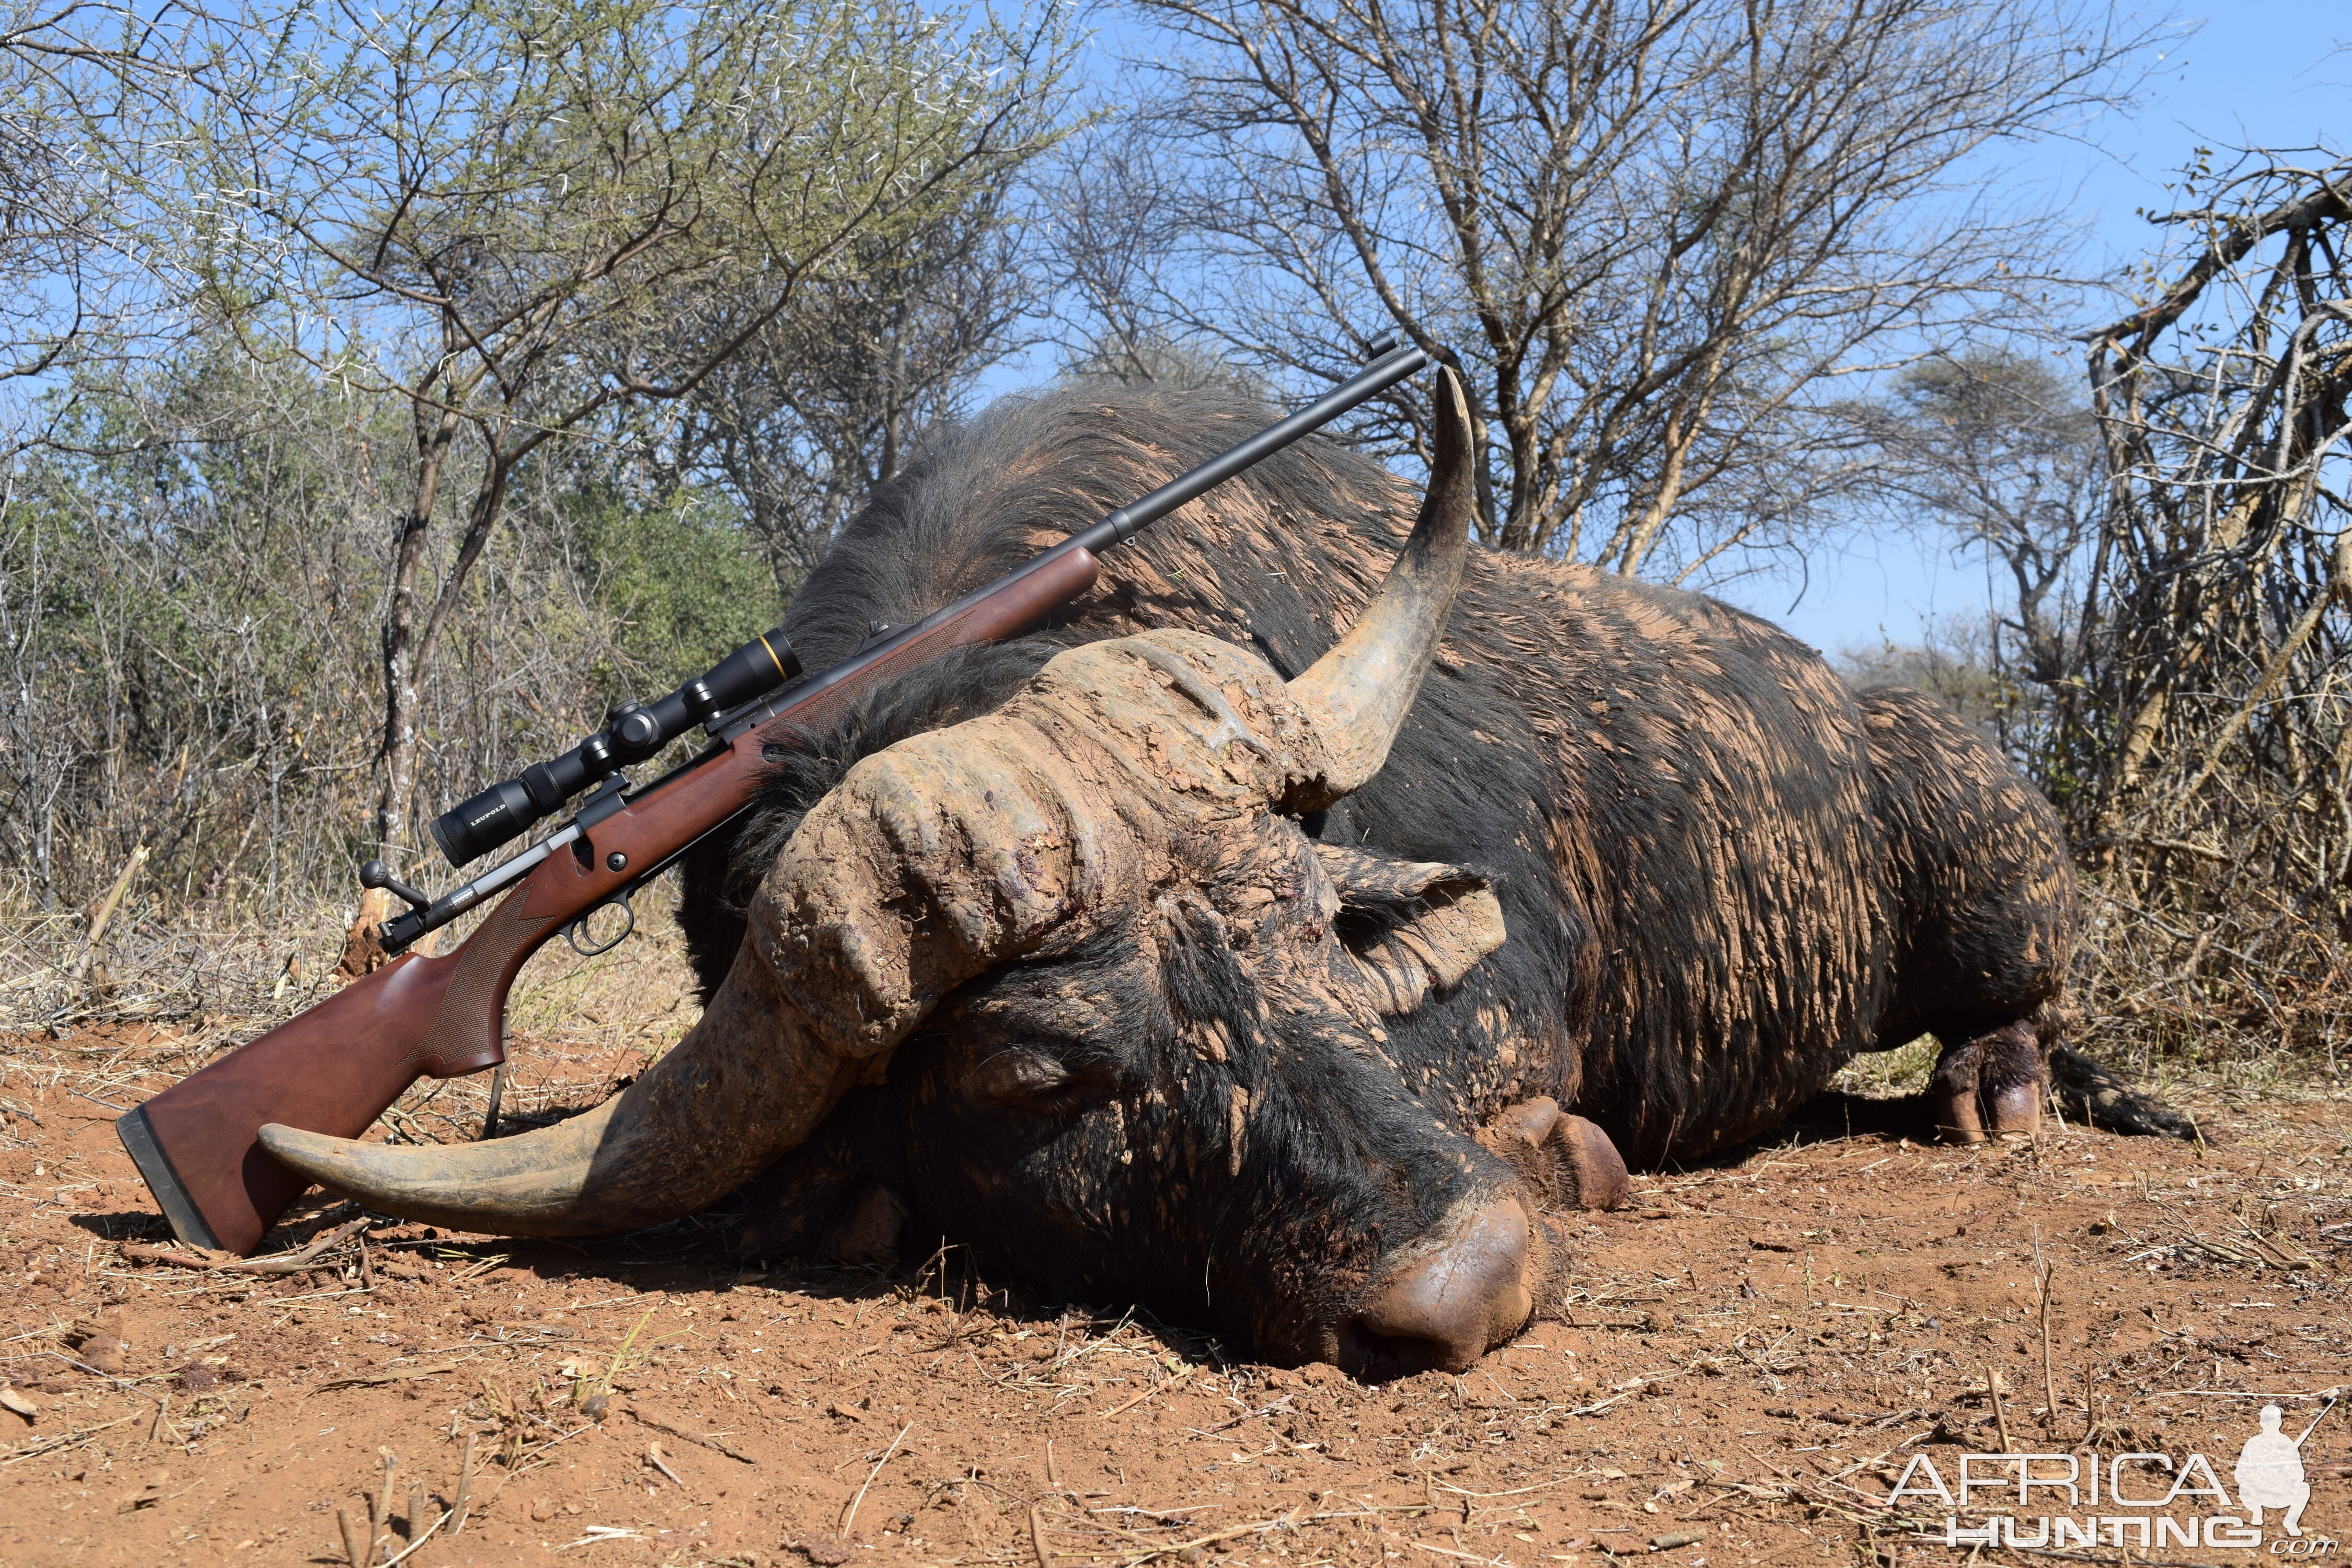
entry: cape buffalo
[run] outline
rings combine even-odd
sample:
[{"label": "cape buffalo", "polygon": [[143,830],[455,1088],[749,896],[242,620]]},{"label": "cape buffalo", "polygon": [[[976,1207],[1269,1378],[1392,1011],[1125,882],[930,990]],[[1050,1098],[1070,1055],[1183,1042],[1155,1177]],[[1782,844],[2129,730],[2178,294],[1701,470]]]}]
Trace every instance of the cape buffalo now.
[{"label": "cape buffalo", "polygon": [[[362,1151],[273,1129],[271,1149],[338,1189],[417,1218],[549,1235],[607,1231],[689,1211],[755,1176],[745,1246],[865,1258],[940,1235],[978,1247],[1070,1300],[1131,1300],[1245,1337],[1271,1360],[1325,1359],[1366,1374],[1466,1365],[1524,1325],[1560,1258],[1538,1206],[1614,1203],[1633,1163],[1691,1157],[1773,1128],[1856,1053],[1937,1036],[1936,1120],[1961,1139],[2033,1127],[2076,917],[2069,864],[2050,808],[1969,727],[1913,692],[1852,692],[1809,650],[1762,622],[1700,596],[1465,546],[1473,461],[1458,387],[1441,375],[1432,479],[1409,542],[1415,497],[1379,465],[1319,438],[1289,449],[1110,555],[1095,594],[1045,633],[945,658],[878,694],[829,734],[775,737],[776,771],[747,827],[690,865],[684,908],[709,1005],[685,1041],[619,1097],[570,1123],[468,1149]],[[1221,395],[1079,388],[1002,404],[880,489],[803,588],[786,626],[812,668],[842,658],[878,623],[910,621],[1249,432],[1263,411]]]}]

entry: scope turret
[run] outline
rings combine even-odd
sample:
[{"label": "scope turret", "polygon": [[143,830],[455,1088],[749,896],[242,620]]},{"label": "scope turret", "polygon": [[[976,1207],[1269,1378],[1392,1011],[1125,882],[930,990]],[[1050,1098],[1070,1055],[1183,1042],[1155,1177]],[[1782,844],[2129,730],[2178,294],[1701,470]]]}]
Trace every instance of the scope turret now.
[{"label": "scope turret", "polygon": [[801,666],[780,626],[742,645],[711,668],[650,703],[621,702],[608,710],[602,728],[552,760],[526,768],[515,778],[497,783],[432,821],[431,834],[451,865],[458,867],[513,839],[580,792],[620,769],[650,758],[695,724],[709,725],[728,712],[784,686],[800,675]]}]

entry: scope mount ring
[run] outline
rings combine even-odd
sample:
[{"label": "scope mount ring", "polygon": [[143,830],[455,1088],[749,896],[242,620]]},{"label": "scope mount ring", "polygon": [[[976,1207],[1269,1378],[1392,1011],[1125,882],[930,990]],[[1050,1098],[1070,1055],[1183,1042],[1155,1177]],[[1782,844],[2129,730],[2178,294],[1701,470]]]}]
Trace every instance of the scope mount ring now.
[{"label": "scope mount ring", "polygon": [[[617,895],[593,906],[569,923],[564,931],[566,942],[579,957],[589,958],[598,956],[615,948],[634,931],[635,915],[633,905],[625,895]],[[591,946],[583,946],[588,921],[601,910],[617,906],[625,918],[620,931],[608,941]]]}]

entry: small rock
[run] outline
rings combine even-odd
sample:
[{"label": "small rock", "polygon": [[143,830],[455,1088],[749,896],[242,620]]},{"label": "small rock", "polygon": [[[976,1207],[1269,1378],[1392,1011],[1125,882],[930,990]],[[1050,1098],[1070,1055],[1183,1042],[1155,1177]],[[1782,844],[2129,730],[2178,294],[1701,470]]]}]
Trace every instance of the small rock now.
[{"label": "small rock", "polygon": [[835,1568],[849,1560],[852,1552],[849,1545],[830,1532],[814,1531],[805,1537],[786,1536],[782,1543],[784,1550],[800,1553],[810,1563],[824,1568]]},{"label": "small rock", "polygon": [[95,1334],[85,1340],[77,1352],[77,1358],[87,1366],[102,1373],[114,1374],[123,1372],[128,1347],[121,1339],[106,1334]]},{"label": "small rock", "polygon": [[541,1498],[533,1500],[529,1509],[529,1516],[534,1522],[547,1522],[555,1517],[555,1506],[550,1499]]},{"label": "small rock", "polygon": [[165,1489],[170,1480],[170,1471],[157,1470],[152,1474],[147,1486],[139,1493],[121,1505],[118,1511],[126,1512],[152,1507],[163,1500]]}]

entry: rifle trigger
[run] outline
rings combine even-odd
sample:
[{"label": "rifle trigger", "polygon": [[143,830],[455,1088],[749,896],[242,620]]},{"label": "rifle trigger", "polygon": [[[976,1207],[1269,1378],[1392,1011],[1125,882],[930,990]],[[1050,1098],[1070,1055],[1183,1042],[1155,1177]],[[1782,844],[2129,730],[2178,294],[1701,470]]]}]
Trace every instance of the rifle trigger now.
[{"label": "rifle trigger", "polygon": [[[633,932],[635,922],[634,907],[625,894],[596,905],[578,917],[565,928],[566,942],[582,958],[593,958],[614,948]],[[604,908],[619,908],[625,917],[618,931],[608,940],[590,945],[583,945],[583,942],[593,942],[587,931],[589,920]]]}]

